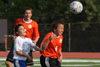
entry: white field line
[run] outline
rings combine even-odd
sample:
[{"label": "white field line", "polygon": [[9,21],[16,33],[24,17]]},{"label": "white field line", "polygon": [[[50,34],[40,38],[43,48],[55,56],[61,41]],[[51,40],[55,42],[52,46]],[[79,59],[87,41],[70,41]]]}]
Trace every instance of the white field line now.
[{"label": "white field line", "polygon": [[[85,66],[91,67],[92,65],[98,65],[98,64],[71,64],[71,65],[70,64],[64,64],[60,66],[68,66],[69,67],[69,66],[77,66],[78,67],[79,66],[79,67],[85,67]],[[34,66],[41,66],[40,64],[34,64]],[[2,64],[0,64],[1,66]],[[100,65],[100,64],[99,65]]]},{"label": "white field line", "polygon": [[89,64],[91,65],[83,64],[85,65],[81,64],[77,64],[71,65],[67,64],[69,65],[65,64],[67,65],[60,65],[63,66],[69,66],[67,67],[72,66],[78,66],[76,67],[80,66],[79,67],[85,66],[83,67],[87,66],[91,66],[90,67],[93,65]]},{"label": "white field line", "polygon": [[[95,62],[93,63],[97,62],[96,63],[98,62],[98,64],[63,64],[61,65],[66,67],[67,65],[68,67],[73,66],[82,67],[89,66],[87,67],[92,67],[93,65],[100,65],[100,64],[99,64],[100,60],[90,59],[64,59],[63,58],[62,63],[64,62],[68,63],[69,62],[75,62],[73,63],[78,62],[78,63],[81,62]],[[7,59],[5,58],[0,58],[0,61],[5,61]],[[39,62],[41,60],[37,59],[34,58],[33,61],[35,61]],[[40,66],[40,64],[34,64],[34,66]],[[0,65],[2,65],[1,63]]]},{"label": "white field line", "polygon": [[[68,64],[64,65],[64,64],[60,66],[93,66],[91,65],[83,65],[79,64],[81,65],[77,64],[71,65]],[[40,66],[40,64],[34,64],[34,66]]]},{"label": "white field line", "polygon": [[100,62],[100,60],[95,60],[83,59],[63,59],[62,62],[92,62],[97,63],[95,62]]},{"label": "white field line", "polygon": [[[100,60],[97,60],[93,59],[95,60],[91,59],[63,59],[62,62],[92,62],[97,63],[98,62],[99,64]],[[0,61],[5,61],[7,59],[5,58],[0,58]],[[34,57],[33,61],[41,61],[39,59],[35,59]]]},{"label": "white field line", "polygon": [[[90,67],[94,65],[100,65],[100,64],[63,64],[60,66],[82,66],[80,67],[85,66],[89,66]],[[34,64],[34,66],[40,66],[40,64]]]}]

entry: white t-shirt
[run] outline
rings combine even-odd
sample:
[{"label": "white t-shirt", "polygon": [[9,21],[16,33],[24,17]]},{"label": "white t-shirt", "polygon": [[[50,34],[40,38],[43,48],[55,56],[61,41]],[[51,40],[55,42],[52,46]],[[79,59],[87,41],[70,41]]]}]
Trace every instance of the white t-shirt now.
[{"label": "white t-shirt", "polygon": [[28,38],[24,38],[24,39],[19,36],[15,39],[14,44],[14,48],[13,55],[14,53],[13,59],[22,60],[24,60],[25,62],[26,58],[26,57],[21,56],[17,54],[16,55],[16,51],[17,51],[21,50],[23,53],[28,55],[28,53],[29,53],[32,48],[33,50],[34,45],[35,45],[32,41],[32,40]]}]

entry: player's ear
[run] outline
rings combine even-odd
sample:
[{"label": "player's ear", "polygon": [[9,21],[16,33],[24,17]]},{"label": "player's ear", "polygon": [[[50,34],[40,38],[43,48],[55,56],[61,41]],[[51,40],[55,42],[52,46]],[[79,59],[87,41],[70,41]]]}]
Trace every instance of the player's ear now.
[{"label": "player's ear", "polygon": [[53,32],[56,32],[56,29],[54,27]]},{"label": "player's ear", "polygon": [[16,32],[16,35],[18,35],[18,32]]}]

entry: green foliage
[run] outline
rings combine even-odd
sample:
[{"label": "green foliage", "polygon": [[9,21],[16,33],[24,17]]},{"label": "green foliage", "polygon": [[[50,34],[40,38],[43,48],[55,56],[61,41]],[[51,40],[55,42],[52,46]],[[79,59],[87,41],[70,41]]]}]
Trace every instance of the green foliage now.
[{"label": "green foliage", "polygon": [[73,1],[75,0],[52,0],[54,1],[48,0],[23,0],[25,1],[19,0],[9,0],[8,4],[3,2],[2,0],[0,3],[0,14],[4,14],[7,10],[9,12],[7,12],[9,16],[12,15],[22,16],[23,14],[22,12],[24,8],[29,7],[31,7],[33,10],[33,18],[37,19],[35,20],[37,21],[41,21],[41,23],[45,23],[49,22],[48,23],[52,21],[53,20],[57,20],[57,19],[67,22],[78,22],[82,21],[91,22],[96,22],[100,21],[99,17],[100,13],[99,11],[100,9],[99,4],[100,6],[99,2],[100,2],[99,0],[78,0],[83,3],[84,8],[83,12],[81,14],[77,14],[77,15],[71,13],[69,9],[69,4]]},{"label": "green foliage", "polygon": [[[65,24],[69,22],[72,23],[81,23],[81,22],[85,24],[79,25],[82,27],[78,27],[73,24],[74,28],[77,28],[77,30],[80,29],[83,31],[88,30],[86,29],[93,27],[89,24],[91,23],[100,22],[100,6],[99,8],[100,4],[100,0],[76,0],[79,1],[83,4],[83,8],[84,6],[82,13],[78,14],[72,14],[69,9],[69,6],[72,1],[75,1],[73,0],[51,0],[53,1],[49,0],[8,0],[8,2],[3,2],[6,0],[0,0],[0,17],[3,18],[7,18],[9,23],[8,26],[8,34],[12,34],[12,30],[11,30],[14,23],[16,19],[16,18],[21,17],[23,17],[23,12],[24,8],[29,7],[31,7],[33,10],[33,15],[32,19],[33,19],[39,23],[40,24],[49,24],[54,20],[60,20],[64,22],[65,22]],[[48,30],[48,28],[45,28],[45,30]]]}]

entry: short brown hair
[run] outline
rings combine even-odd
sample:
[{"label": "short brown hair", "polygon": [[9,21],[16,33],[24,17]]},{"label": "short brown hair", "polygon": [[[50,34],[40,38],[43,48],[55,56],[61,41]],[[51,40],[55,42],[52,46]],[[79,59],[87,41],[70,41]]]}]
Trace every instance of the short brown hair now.
[{"label": "short brown hair", "polygon": [[63,25],[65,24],[61,21],[58,20],[54,21],[52,23],[52,32],[55,28],[56,30],[59,24],[63,24]]},{"label": "short brown hair", "polygon": [[24,14],[26,10],[31,10],[32,13],[32,8],[28,7],[24,9]]},{"label": "short brown hair", "polygon": [[18,32],[18,28],[21,26],[25,26],[22,24],[18,24],[15,28],[15,33]]}]

